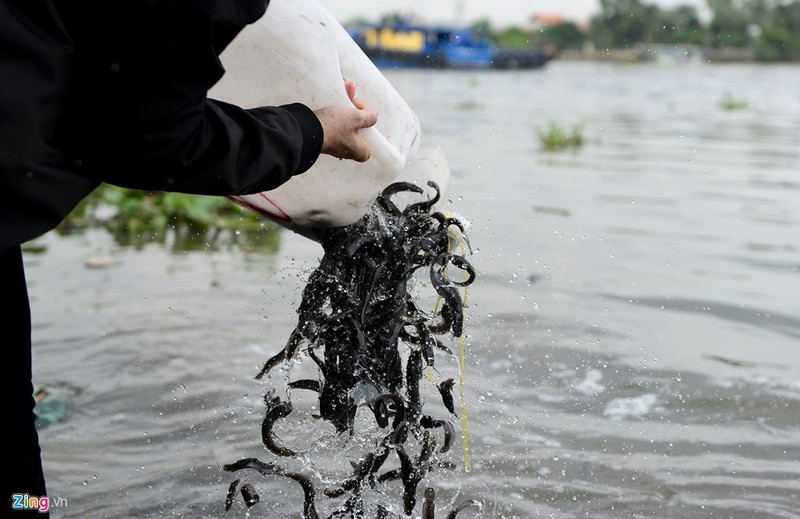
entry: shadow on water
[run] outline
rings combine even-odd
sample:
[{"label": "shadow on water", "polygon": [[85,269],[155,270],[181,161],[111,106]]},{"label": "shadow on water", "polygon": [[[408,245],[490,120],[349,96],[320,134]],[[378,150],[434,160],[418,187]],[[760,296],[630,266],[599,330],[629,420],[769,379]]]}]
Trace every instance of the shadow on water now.
[{"label": "shadow on water", "polygon": [[768,330],[786,335],[790,337],[800,339],[800,320],[791,316],[755,308],[750,308],[713,301],[708,301],[688,299],[684,300],[676,298],[639,297],[632,301],[618,296],[610,295],[604,295],[610,299],[615,299],[619,301],[627,301],[631,304],[640,305],[680,312],[698,313],[735,322],[764,328]]}]

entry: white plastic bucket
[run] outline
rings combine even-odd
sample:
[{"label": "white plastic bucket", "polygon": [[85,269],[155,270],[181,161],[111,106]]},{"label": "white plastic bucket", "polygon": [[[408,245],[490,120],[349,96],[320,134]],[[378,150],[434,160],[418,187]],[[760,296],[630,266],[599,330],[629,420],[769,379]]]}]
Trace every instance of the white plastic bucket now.
[{"label": "white plastic bucket", "polygon": [[344,79],[355,83],[357,96],[378,113],[378,124],[362,132],[371,149],[371,159],[363,163],[322,155],[310,170],[291,179],[277,189],[252,195],[232,197],[234,201],[261,213],[295,231],[313,238],[313,228],[345,226],[359,220],[367,211],[379,193],[392,182],[408,180],[424,188],[427,181],[435,181],[442,190],[443,199],[449,183],[450,169],[439,147],[420,153],[421,133],[417,116],[386,78],[363,52],[332,14],[313,0],[272,0],[263,18],[244,29],[220,56],[227,73],[209,93],[209,97],[249,107],[301,102],[314,109],[332,105],[351,104],[344,87]]}]

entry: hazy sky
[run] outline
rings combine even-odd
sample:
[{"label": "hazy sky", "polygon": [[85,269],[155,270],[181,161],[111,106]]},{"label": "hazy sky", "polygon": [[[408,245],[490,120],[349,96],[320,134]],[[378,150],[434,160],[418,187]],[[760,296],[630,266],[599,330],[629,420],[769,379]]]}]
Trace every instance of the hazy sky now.
[{"label": "hazy sky", "polygon": [[[456,22],[457,5],[463,6],[463,21],[468,22],[488,17],[494,26],[520,25],[533,13],[560,13],[576,21],[586,20],[599,9],[599,0],[317,0],[334,14],[341,23],[359,17],[375,20],[383,13],[404,10],[412,12],[426,19],[436,22]],[[681,4],[693,5],[701,8],[705,6],[705,0],[644,0],[648,3],[654,3],[666,8]]]}]

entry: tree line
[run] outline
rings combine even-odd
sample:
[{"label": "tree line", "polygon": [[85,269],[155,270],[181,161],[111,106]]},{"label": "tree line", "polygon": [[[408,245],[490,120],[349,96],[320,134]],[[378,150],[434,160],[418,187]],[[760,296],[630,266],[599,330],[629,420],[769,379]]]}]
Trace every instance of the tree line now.
[{"label": "tree line", "polygon": [[545,26],[535,30],[513,27],[495,31],[487,20],[480,20],[471,25],[475,30],[501,45],[520,47],[549,45],[561,50],[583,48],[589,41],[597,48],[630,48],[643,44],[689,44],[715,48],[748,48],[754,51],[756,59],[763,61],[800,61],[800,0],[706,0],[711,15],[708,20],[703,20],[695,6],[681,5],[671,8],[664,8],[638,0],[600,0],[600,11],[591,18],[588,28],[582,28],[570,21]]}]

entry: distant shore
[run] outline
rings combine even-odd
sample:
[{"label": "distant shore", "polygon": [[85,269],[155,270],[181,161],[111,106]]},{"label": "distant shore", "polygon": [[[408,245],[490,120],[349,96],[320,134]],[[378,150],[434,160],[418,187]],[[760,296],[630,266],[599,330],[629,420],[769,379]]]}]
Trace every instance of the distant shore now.
[{"label": "distant shore", "polygon": [[589,49],[577,50],[569,49],[561,51],[557,54],[557,59],[568,61],[598,61],[621,62],[683,62],[687,63],[696,62],[726,63],[745,62],[750,63],[758,61],[755,49],[751,48],[709,48],[695,45],[667,44],[651,44],[649,45],[639,45],[631,48],[613,49]]}]

